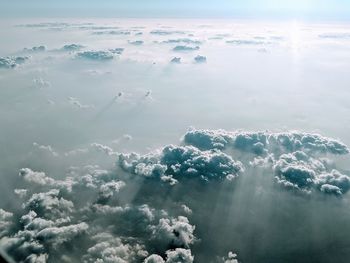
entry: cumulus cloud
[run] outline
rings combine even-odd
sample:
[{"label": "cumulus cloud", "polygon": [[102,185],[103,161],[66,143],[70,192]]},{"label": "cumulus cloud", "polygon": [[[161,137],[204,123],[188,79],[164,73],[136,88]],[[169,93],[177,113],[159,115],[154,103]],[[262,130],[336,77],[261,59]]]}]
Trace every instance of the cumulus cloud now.
[{"label": "cumulus cloud", "polygon": [[124,48],[115,48],[113,49],[109,49],[110,52],[114,54],[120,55],[124,52]]},{"label": "cumulus cloud", "polygon": [[112,60],[114,57],[113,53],[109,51],[82,51],[84,52],[79,52],[77,53],[77,57],[80,58],[92,60],[99,61],[105,61]]},{"label": "cumulus cloud", "polygon": [[166,182],[169,179],[181,180],[188,179],[213,180],[231,179],[239,175],[244,169],[241,163],[233,160],[230,156],[222,152],[215,151],[202,151],[194,147],[189,146],[179,147],[171,145],[163,148],[161,153],[142,156],[135,154],[119,154],[119,164],[121,168],[133,174],[151,178],[159,178]]},{"label": "cumulus cloud", "polygon": [[144,246],[138,244],[134,244],[124,243],[120,238],[116,238],[112,235],[108,233],[99,233],[92,238],[96,243],[87,250],[87,254],[83,255],[83,262],[90,263],[97,262],[135,262],[139,261],[149,254],[147,252],[144,248]]},{"label": "cumulus cloud", "polygon": [[94,149],[100,152],[106,153],[105,154],[110,156],[118,154],[110,147],[102,144],[97,143],[93,143],[92,142],[91,147]]},{"label": "cumulus cloud", "polygon": [[188,263],[192,263],[194,259],[195,258],[191,255],[191,251],[185,249],[179,248],[176,249],[167,251],[167,263],[175,263],[179,262]]},{"label": "cumulus cloud", "polygon": [[213,149],[220,149],[233,148],[242,151],[252,153],[259,155],[265,154],[270,151],[276,154],[287,153],[299,150],[305,151],[311,154],[315,153],[344,154],[349,153],[349,149],[346,145],[339,141],[334,139],[325,137],[318,134],[314,134],[301,132],[273,133],[265,132],[229,132],[221,130],[189,130],[184,137],[184,142],[204,150]]},{"label": "cumulus cloud", "polygon": [[[287,208],[279,206],[283,217],[291,206],[301,214],[302,210],[296,204],[306,206],[312,202],[313,195],[295,195],[303,200],[292,204],[294,193],[317,193],[328,199],[333,195],[343,197],[350,188],[350,178],[329,160],[332,156],[348,153],[348,148],[340,141],[315,134],[293,132],[287,133],[252,132],[215,130],[198,130],[192,129],[185,134],[181,146],[169,145],[144,155],[135,153],[117,154],[109,147],[98,144],[90,145],[109,156],[116,156],[116,165],[111,171],[102,170],[98,166],[72,167],[66,178],[59,180],[50,177],[44,173],[25,168],[20,170],[20,178],[27,183],[27,189],[18,189],[22,204],[21,208],[12,212],[0,210],[0,220],[1,246],[17,261],[35,261],[50,262],[53,258],[68,261],[79,260],[83,262],[145,262],[152,263],[193,262],[195,258],[202,262],[207,259],[212,261],[238,263],[237,255],[231,251],[226,257],[221,256],[232,247],[244,259],[253,254],[244,245],[251,237],[248,230],[236,232],[243,220],[253,228],[258,224],[253,220],[255,214],[260,215],[268,206],[267,196],[272,195],[274,203],[278,188],[285,196],[278,192],[278,198],[282,198]],[[276,211],[277,217],[267,217],[271,224],[292,223],[288,217],[281,221],[281,215]],[[274,233],[264,244],[276,246]],[[339,202],[341,198],[334,198],[335,202]],[[281,225],[275,226],[281,231]],[[258,217],[263,221],[268,219]]]},{"label": "cumulus cloud", "polygon": [[320,155],[330,154],[339,155],[350,153],[348,147],[340,141],[322,136],[318,134],[300,133],[296,132],[284,133],[254,132],[229,132],[221,130],[217,131],[201,130],[190,130],[185,135],[183,139],[184,143],[195,146],[203,150],[216,149],[225,150],[229,149],[258,156],[265,156],[265,158],[245,157],[254,159],[249,161],[250,165],[257,166],[271,167],[276,175],[276,179],[278,183],[288,188],[295,188],[309,193],[314,190],[319,190],[325,193],[331,193],[339,195],[346,193],[349,189],[349,181],[350,177],[341,173],[328,164],[326,160],[321,158]]},{"label": "cumulus cloud", "polygon": [[17,66],[22,64],[28,60],[29,59],[28,57],[18,56],[16,57],[0,57],[0,68],[3,68],[8,69],[17,67]]},{"label": "cumulus cloud", "polygon": [[[40,185],[53,185],[55,184],[55,180],[49,177],[47,177],[45,173],[41,172],[36,172],[28,168],[21,168],[19,174],[25,181],[32,183],[34,183]],[[18,192],[19,194],[22,192]]]},{"label": "cumulus cloud", "polygon": [[174,250],[170,250],[166,251],[166,257],[167,257],[166,261],[160,256],[156,254],[153,254],[149,256],[149,257],[145,259],[144,263],[180,263],[178,262],[185,263],[192,263],[194,259],[194,258],[191,254],[191,250],[181,249],[183,248],[178,248]]},{"label": "cumulus cloud", "polygon": [[177,63],[177,64],[181,63],[181,58],[179,57],[175,57],[173,58],[172,58],[170,62],[173,63]]},{"label": "cumulus cloud", "polygon": [[224,263],[239,263],[237,259],[237,254],[234,253],[230,251],[228,254],[227,258],[224,258]]},{"label": "cumulus cloud", "polygon": [[66,51],[77,51],[83,48],[84,48],[84,46],[79,44],[68,44],[64,45],[61,49],[61,50]]},{"label": "cumulus cloud", "polygon": [[12,224],[12,220],[13,214],[2,209],[0,209],[0,238],[1,238],[7,234],[9,229]]},{"label": "cumulus cloud", "polygon": [[195,62],[198,63],[204,63],[208,60],[207,59],[205,56],[197,55],[194,59]]},{"label": "cumulus cloud", "polygon": [[341,173],[334,169],[327,167],[327,163],[323,162],[319,159],[313,158],[301,151],[297,151],[290,154],[283,154],[275,164],[274,168],[278,182],[288,188],[296,188],[304,191],[309,192],[313,189],[317,189],[324,193],[340,195],[347,192],[350,188],[350,177]]},{"label": "cumulus cloud", "polygon": [[[125,134],[123,135],[119,138],[112,141],[112,143],[117,144],[118,144],[122,142],[132,141],[133,139],[133,137],[129,134]],[[119,95],[118,97],[120,97]]]},{"label": "cumulus cloud", "polygon": [[173,51],[181,52],[182,51],[193,51],[198,50],[201,48],[198,46],[193,46],[181,45],[177,45],[179,46],[175,46],[173,49]]},{"label": "cumulus cloud", "polygon": [[36,238],[40,240],[45,240],[46,243],[51,243],[54,245],[59,245],[68,241],[72,239],[76,236],[84,232],[88,229],[88,225],[85,223],[78,223],[80,224],[75,224],[67,226],[57,227],[48,227],[38,232]]},{"label": "cumulus cloud", "polygon": [[55,157],[59,156],[59,154],[54,150],[52,146],[48,145],[42,145],[35,142],[34,141],[33,145],[35,148],[44,153],[46,153]]},{"label": "cumulus cloud", "polygon": [[46,47],[42,45],[40,46],[35,46],[31,48],[24,48],[24,50],[22,51],[29,52],[41,52],[46,51]]}]

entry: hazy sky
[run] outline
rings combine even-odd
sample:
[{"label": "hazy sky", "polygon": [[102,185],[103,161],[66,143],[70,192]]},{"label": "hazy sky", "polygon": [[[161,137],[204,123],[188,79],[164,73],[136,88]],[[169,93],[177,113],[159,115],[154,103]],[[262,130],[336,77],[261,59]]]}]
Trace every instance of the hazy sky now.
[{"label": "hazy sky", "polygon": [[348,20],[350,11],[350,2],[346,0],[237,0],[219,0],[215,1],[203,0],[180,0],[176,1],[164,0],[130,0],[126,1],[120,0],[78,0],[74,1],[64,0],[60,1],[46,0],[35,0],[31,1],[19,0],[2,0],[0,14],[3,17],[54,17],[71,16],[82,17],[86,16],[109,17],[213,17],[241,17],[270,18],[274,19],[279,18],[329,19],[336,20]]}]

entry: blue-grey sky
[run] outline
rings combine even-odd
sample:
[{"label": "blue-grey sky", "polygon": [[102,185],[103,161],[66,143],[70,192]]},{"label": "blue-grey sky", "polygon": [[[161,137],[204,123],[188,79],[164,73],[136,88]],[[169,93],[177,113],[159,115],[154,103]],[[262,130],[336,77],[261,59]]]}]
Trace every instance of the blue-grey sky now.
[{"label": "blue-grey sky", "polygon": [[206,0],[112,0],[63,0],[59,1],[47,0],[0,0],[1,6],[0,15],[4,17],[64,17],[68,16],[79,17],[91,16],[102,17],[207,17],[234,17],[277,18],[336,19],[342,20],[350,18],[350,1],[346,0],[218,0],[214,1]]}]

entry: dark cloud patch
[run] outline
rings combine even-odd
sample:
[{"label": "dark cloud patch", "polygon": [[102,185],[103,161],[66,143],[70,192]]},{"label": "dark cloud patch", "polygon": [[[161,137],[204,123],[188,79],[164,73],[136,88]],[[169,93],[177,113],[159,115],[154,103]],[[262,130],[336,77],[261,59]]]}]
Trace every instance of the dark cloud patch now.
[{"label": "dark cloud patch", "polygon": [[13,68],[17,67],[17,66],[22,64],[26,62],[29,58],[29,57],[22,56],[19,56],[15,57],[0,57],[0,68],[10,69]]},{"label": "dark cloud patch", "polygon": [[101,61],[106,61],[114,59],[114,54],[108,51],[84,51],[82,52],[77,53],[77,58],[81,58],[90,60]]},{"label": "dark cloud patch", "polygon": [[84,46],[79,44],[66,44],[68,45],[64,45],[61,49],[63,51],[78,51],[82,49],[83,47],[84,49]]},{"label": "dark cloud patch", "polygon": [[24,48],[23,51],[26,52],[42,52],[46,51],[46,47],[42,45],[40,46],[35,46],[31,48]]},{"label": "dark cloud patch", "polygon": [[181,52],[186,51],[195,51],[200,49],[200,47],[198,46],[193,46],[181,45],[177,45],[179,46],[175,46],[173,49],[173,51]]},{"label": "dark cloud patch", "polygon": [[324,193],[329,194],[341,195],[350,189],[350,177],[341,173],[333,168],[327,166],[327,162],[322,162],[322,160],[316,159],[309,156],[303,152],[297,151],[290,154],[283,154],[279,159],[274,166],[277,182],[288,188],[295,188],[309,193],[313,190],[319,190]]},{"label": "dark cloud patch", "polygon": [[114,54],[120,55],[124,52],[124,48],[115,48],[113,49],[109,49],[110,52]]},{"label": "dark cloud patch", "polygon": [[181,63],[181,58],[179,57],[176,57],[172,58],[170,62],[172,63],[179,64]]},{"label": "dark cloud patch", "polygon": [[195,62],[198,63],[206,63],[207,62],[207,58],[205,56],[197,55],[194,59]]}]

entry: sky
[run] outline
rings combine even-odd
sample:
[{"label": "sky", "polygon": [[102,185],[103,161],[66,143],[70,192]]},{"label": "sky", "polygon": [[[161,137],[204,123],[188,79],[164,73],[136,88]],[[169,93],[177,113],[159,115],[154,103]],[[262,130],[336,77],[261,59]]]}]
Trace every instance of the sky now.
[{"label": "sky", "polygon": [[206,0],[202,1],[196,0],[187,1],[183,0],[176,1],[162,0],[146,0],[148,1],[134,0],[125,1],[119,0],[94,0],[82,1],[84,0],[70,1],[66,0],[60,1],[55,1],[35,0],[31,1],[19,0],[1,0],[2,6],[0,13],[1,17],[64,17],[68,16],[83,17],[160,17],[201,17],[205,18],[212,17],[218,18],[223,17],[234,18],[239,17],[280,19],[293,18],[313,19],[324,20],[348,20],[350,11],[350,2],[345,0],[284,0],[280,1],[274,0],[224,0],[212,1]]}]

